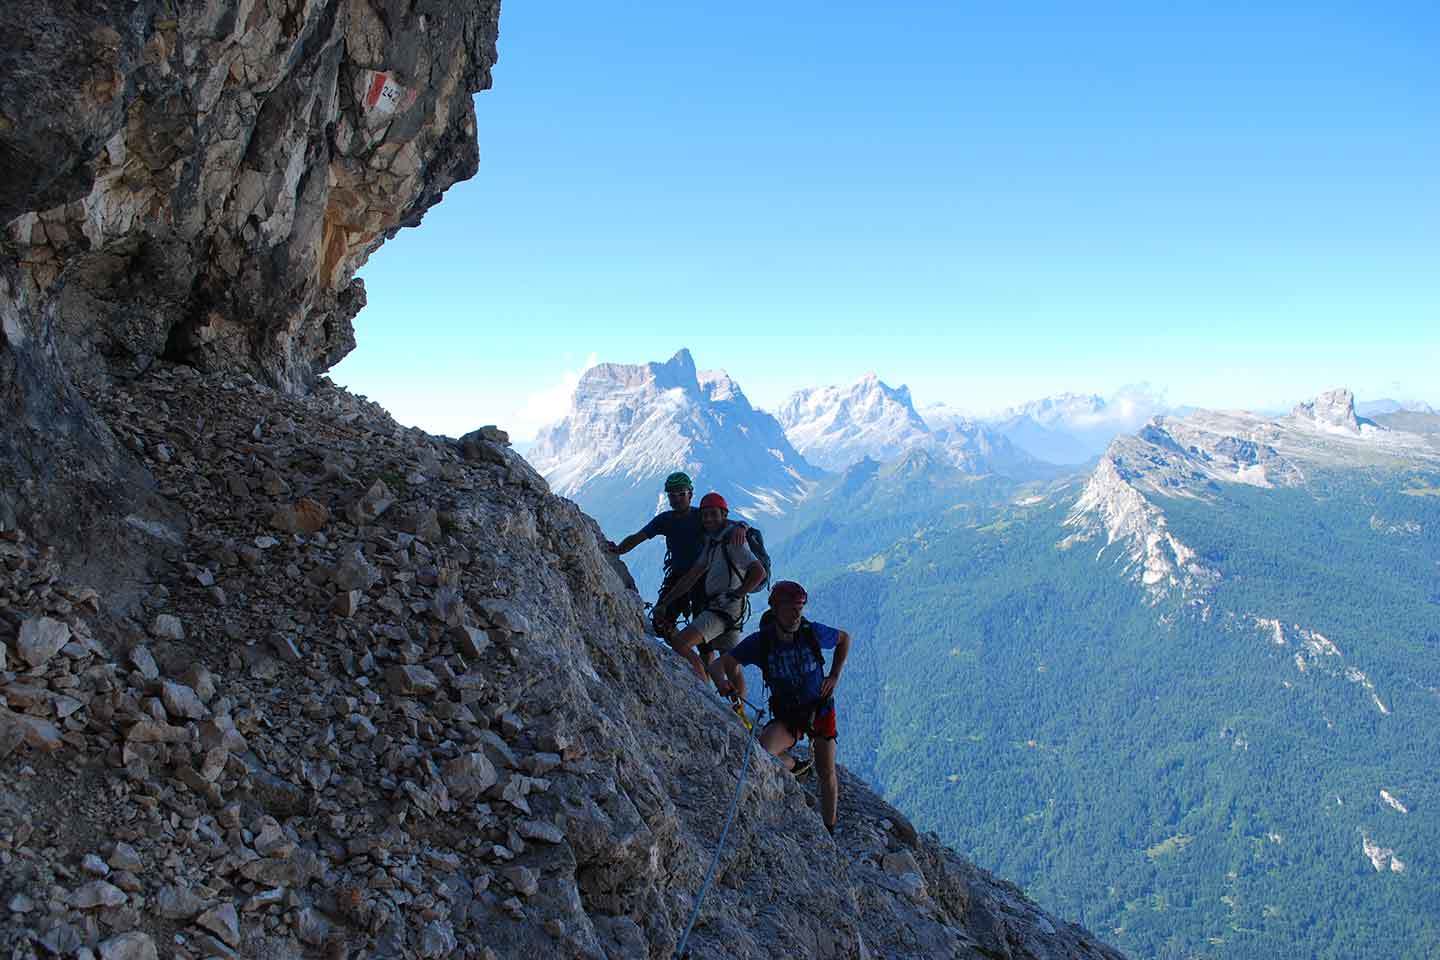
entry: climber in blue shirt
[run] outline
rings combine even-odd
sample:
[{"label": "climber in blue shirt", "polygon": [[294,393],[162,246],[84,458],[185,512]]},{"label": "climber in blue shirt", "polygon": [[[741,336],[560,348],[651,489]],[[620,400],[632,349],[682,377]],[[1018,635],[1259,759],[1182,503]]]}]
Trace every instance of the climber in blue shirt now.
[{"label": "climber in blue shirt", "polygon": [[[779,581],[771,588],[769,609],[761,619],[760,627],[708,668],[722,696],[731,692],[727,676],[740,664],[759,666],[771,695],[768,708],[773,719],[762,729],[758,742],[797,777],[807,773],[812,763],[819,771],[822,820],[833,835],[838,809],[838,776],[836,768],[836,708],[833,696],[848,656],[850,637],[847,632],[803,618],[802,613],[808,597],[804,587],[793,581]],[[807,734],[811,739],[812,761],[797,761],[787,752]],[[823,649],[834,650],[830,671],[826,674]]]}]

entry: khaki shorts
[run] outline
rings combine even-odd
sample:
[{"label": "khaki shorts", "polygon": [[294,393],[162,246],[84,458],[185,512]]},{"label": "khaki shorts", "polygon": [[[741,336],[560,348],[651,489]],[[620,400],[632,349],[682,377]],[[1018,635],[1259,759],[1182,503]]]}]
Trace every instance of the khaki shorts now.
[{"label": "khaki shorts", "polygon": [[689,625],[700,632],[703,640],[703,645],[714,651],[727,652],[735,647],[741,639],[740,630],[724,617],[714,611],[706,610],[693,617]]}]

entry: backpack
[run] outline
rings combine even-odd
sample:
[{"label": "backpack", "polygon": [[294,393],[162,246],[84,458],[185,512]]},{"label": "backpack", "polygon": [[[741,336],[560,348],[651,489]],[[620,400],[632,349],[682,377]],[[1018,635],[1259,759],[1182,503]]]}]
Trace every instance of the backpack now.
[{"label": "backpack", "polygon": [[[762,673],[768,673],[769,661],[777,639],[778,631],[773,622],[773,615],[768,609],[760,618],[759,633],[761,640],[759,661],[763,665]],[[806,644],[823,672],[825,665],[825,659],[811,621],[802,617],[797,632],[797,639],[802,643]],[[778,691],[772,691],[770,702],[772,715],[776,713],[776,708],[783,705],[779,703]],[[771,690],[768,674],[765,679],[766,690]]]},{"label": "backpack", "polygon": [[[762,565],[765,572],[764,577],[749,593],[758,593],[765,589],[770,583],[772,571],[772,562],[764,543],[763,535],[759,529],[753,526],[747,526],[746,541],[751,552]],[[729,545],[727,541],[722,547],[727,564],[735,577],[743,582],[745,571],[739,570],[730,557]]]}]

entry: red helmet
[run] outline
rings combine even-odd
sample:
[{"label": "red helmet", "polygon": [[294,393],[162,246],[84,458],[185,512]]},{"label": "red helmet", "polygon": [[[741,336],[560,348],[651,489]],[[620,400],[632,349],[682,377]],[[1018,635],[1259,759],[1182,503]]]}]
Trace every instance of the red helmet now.
[{"label": "red helmet", "polygon": [[723,496],[715,492],[709,492],[700,500],[699,509],[716,508],[728,514],[728,505]]},{"label": "red helmet", "polygon": [[784,580],[776,582],[773,586],[769,596],[769,602],[772,606],[778,601],[797,601],[803,604],[808,600],[808,595],[804,587],[795,581]]}]

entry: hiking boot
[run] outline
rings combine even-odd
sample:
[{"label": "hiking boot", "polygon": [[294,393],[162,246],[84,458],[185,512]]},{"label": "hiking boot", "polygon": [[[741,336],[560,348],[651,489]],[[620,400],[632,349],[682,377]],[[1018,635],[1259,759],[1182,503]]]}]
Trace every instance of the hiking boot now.
[{"label": "hiking boot", "polygon": [[799,779],[804,777],[810,773],[813,768],[813,758],[806,758],[798,759],[790,771],[795,778]]}]

